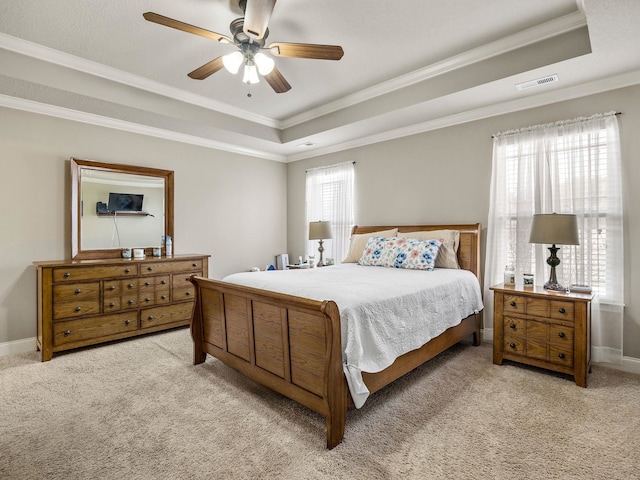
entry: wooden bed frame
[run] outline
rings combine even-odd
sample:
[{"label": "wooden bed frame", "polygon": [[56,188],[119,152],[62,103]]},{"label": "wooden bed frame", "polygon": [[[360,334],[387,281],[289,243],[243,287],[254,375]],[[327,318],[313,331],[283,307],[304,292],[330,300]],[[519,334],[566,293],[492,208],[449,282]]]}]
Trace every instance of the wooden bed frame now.
[{"label": "wooden bed frame", "polygon": [[[352,403],[342,365],[341,332],[339,309],[332,300],[318,301],[194,276],[190,279],[196,288],[196,299],[190,331],[194,342],[194,365],[204,362],[208,353],[252,379],[302,404],[326,418],[326,445],[330,450],[340,443],[344,435],[346,411]],[[482,312],[466,318],[423,346],[400,357],[389,367],[378,373],[363,373],[363,379],[372,394],[472,334],[473,344],[479,346]],[[458,258],[461,268],[472,271],[480,280],[480,224],[461,225],[399,226],[400,232],[452,229],[461,231]],[[396,227],[382,226],[355,226],[352,233],[368,233]]]}]

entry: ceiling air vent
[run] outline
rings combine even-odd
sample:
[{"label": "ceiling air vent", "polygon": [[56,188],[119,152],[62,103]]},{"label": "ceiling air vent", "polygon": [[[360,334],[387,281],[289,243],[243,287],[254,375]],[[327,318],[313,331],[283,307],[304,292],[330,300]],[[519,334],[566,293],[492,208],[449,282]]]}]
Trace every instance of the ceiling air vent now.
[{"label": "ceiling air vent", "polygon": [[518,90],[523,90],[527,89],[550,83],[557,82],[559,79],[557,74],[553,74],[545,77],[530,81],[518,84],[516,86]]}]

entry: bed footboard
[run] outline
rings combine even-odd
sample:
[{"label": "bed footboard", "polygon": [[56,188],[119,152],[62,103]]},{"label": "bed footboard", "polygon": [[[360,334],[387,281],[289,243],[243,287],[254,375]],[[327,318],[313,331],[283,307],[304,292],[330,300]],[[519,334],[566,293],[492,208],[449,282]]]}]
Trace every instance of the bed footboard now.
[{"label": "bed footboard", "polygon": [[343,439],[348,401],[348,389],[342,368],[339,310],[333,301],[318,301],[192,276],[190,280],[196,288],[196,298],[190,331],[194,342],[194,364],[203,363],[208,353],[254,380],[302,404],[326,418],[327,436],[327,448],[334,448]]}]

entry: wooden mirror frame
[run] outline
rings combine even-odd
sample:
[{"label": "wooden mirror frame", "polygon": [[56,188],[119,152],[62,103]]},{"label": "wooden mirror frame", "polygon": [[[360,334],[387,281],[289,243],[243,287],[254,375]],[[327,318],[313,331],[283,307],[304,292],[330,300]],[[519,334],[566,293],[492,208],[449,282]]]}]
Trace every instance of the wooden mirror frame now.
[{"label": "wooden mirror frame", "polygon": [[[82,250],[82,238],[80,213],[82,212],[82,196],[81,173],[82,169],[91,169],[105,172],[131,174],[161,178],[164,182],[164,234],[172,237],[174,252],[175,250],[174,223],[174,171],[144,167],[96,162],[92,161],[71,158],[71,247],[72,260],[80,260],[114,258],[121,257],[121,248]],[[153,246],[145,247],[145,254],[151,257]]]}]

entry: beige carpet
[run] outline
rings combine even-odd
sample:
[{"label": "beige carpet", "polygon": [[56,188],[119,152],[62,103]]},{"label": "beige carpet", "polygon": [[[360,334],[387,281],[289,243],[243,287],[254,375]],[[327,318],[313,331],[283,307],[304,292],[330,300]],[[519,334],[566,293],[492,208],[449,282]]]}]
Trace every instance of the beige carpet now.
[{"label": "beige carpet", "polygon": [[566,378],[513,364],[495,367],[491,362],[491,346],[458,345],[369,399],[362,410],[348,411],[345,441],[332,451],[325,450],[324,418],[247,380],[210,357],[203,365],[192,366],[189,331],[184,329],[57,356],[49,363],[40,363],[38,353],[0,357],[0,479],[211,479],[260,478],[315,479],[319,478],[364,479],[418,478],[425,479],[640,479],[640,377],[594,366],[588,389],[582,389]]}]

